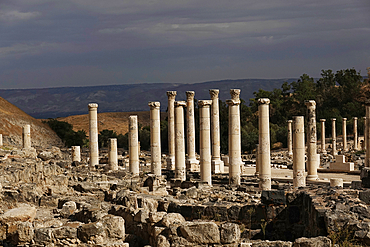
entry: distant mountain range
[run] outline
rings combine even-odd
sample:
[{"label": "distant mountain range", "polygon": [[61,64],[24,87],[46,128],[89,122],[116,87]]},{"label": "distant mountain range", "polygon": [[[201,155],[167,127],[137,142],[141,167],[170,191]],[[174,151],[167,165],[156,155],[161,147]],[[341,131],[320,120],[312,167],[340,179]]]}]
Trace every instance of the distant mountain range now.
[{"label": "distant mountain range", "polygon": [[99,104],[98,112],[119,112],[148,111],[148,101],[161,101],[161,111],[167,110],[167,91],[177,91],[177,95],[176,100],[186,100],[186,91],[195,91],[195,99],[209,99],[209,89],[220,89],[220,99],[224,101],[230,98],[229,90],[235,88],[241,89],[241,98],[249,103],[249,98],[253,98],[253,92],[257,91],[261,89],[270,91],[275,88],[280,88],[283,82],[291,82],[298,79],[288,79],[248,79],[230,80],[212,81],[200,83],[188,84],[164,83],[156,83],[148,84],[144,83],[136,84],[116,85],[77,87],[44,88],[42,89],[0,89],[0,96],[21,109],[28,114],[35,118],[49,118],[64,117],[74,115],[86,114],[88,110],[88,103],[94,102]]}]

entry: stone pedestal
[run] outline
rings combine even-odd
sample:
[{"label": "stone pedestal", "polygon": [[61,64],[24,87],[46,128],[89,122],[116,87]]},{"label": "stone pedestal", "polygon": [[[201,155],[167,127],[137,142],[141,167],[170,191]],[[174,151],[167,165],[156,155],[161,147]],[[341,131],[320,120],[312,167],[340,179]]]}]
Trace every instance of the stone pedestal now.
[{"label": "stone pedestal", "polygon": [[211,111],[211,130],[212,152],[212,173],[222,173],[224,165],[221,159],[220,148],[220,133],[219,112],[219,100],[218,96],[219,94],[219,90],[217,89],[210,89],[209,91],[211,98],[212,102]]},{"label": "stone pedestal", "polygon": [[366,153],[365,158],[365,167],[370,167],[370,143],[369,139],[370,135],[370,101],[368,98],[365,103],[366,111],[365,131],[365,136],[364,134],[365,140]]},{"label": "stone pedestal", "polygon": [[353,126],[354,142],[354,150],[356,151],[360,150],[358,148],[358,137],[357,122],[358,117],[357,119],[357,117],[353,117]]},{"label": "stone pedestal", "polygon": [[97,112],[98,104],[94,103],[90,103],[89,105],[88,103],[89,115],[89,139],[90,159],[90,166],[91,168],[95,168],[95,166],[99,164],[99,157],[98,136],[98,123]]},{"label": "stone pedestal", "polygon": [[332,123],[332,155],[334,156],[338,154],[337,152],[336,145],[336,118],[333,118],[331,119]]},{"label": "stone pedestal", "polygon": [[304,117],[302,116],[296,116],[294,117],[293,118],[294,122],[293,123],[293,146],[294,144],[293,151],[293,186],[296,188],[301,187],[305,187],[306,185],[305,170],[305,148],[304,125]]},{"label": "stone pedestal", "polygon": [[341,178],[330,178],[330,187],[342,187],[343,189],[343,179]]},{"label": "stone pedestal", "polygon": [[229,106],[229,165],[229,184],[236,185],[240,185],[240,180],[241,172],[240,168],[241,162],[241,148],[240,125],[240,113],[239,109],[240,101],[239,97],[240,93],[240,89],[231,89],[230,92],[232,99],[225,101]]},{"label": "stone pedestal", "polygon": [[175,178],[185,182],[186,178],[186,174],[185,155],[185,144],[184,123],[184,109],[183,109],[186,105],[185,101],[176,101],[175,104],[175,134],[176,132],[175,139]]},{"label": "stone pedestal", "polygon": [[201,181],[206,182],[210,185],[212,184],[211,177],[211,137],[210,114],[210,107],[213,101],[209,100],[199,100],[198,102],[200,117],[200,167]]},{"label": "stone pedestal", "polygon": [[331,170],[347,172],[355,170],[354,169],[354,163],[350,162],[345,162],[345,156],[343,155],[336,155],[335,158],[335,162],[330,163],[329,165],[329,169]]},{"label": "stone pedestal", "polygon": [[269,119],[269,108],[270,100],[267,98],[260,98],[258,101],[259,107],[258,105],[259,123],[259,167],[260,177],[259,188],[262,190],[271,190],[271,172],[270,149],[270,142]]},{"label": "stone pedestal", "polygon": [[307,144],[308,148],[307,149],[307,168],[308,172],[307,176],[307,180],[311,181],[319,179],[318,178],[317,172],[317,168],[319,165],[320,159],[318,159],[317,152],[317,143],[316,122],[316,112],[315,114],[316,106],[316,102],[313,100],[309,100],[304,103],[307,107],[307,120],[308,124],[307,139]]},{"label": "stone pedestal", "polygon": [[139,152],[138,131],[138,122],[137,117],[136,115],[132,115],[130,116],[129,117],[129,170],[135,177],[135,175],[139,175],[140,166],[139,157]]},{"label": "stone pedestal", "polygon": [[326,149],[325,138],[325,123],[326,119],[320,119],[321,125],[321,152],[322,154],[326,154],[327,153]]},{"label": "stone pedestal", "polygon": [[189,171],[194,172],[198,172],[199,170],[199,162],[196,158],[195,147],[195,127],[194,106],[194,95],[195,95],[194,91],[187,91],[186,94],[187,101],[186,102],[187,110],[186,108],[187,126],[187,143],[188,155],[186,161],[186,170]]},{"label": "stone pedestal", "polygon": [[347,139],[346,124],[347,118],[342,118],[342,131],[343,147],[343,151],[348,151],[347,143]]},{"label": "stone pedestal", "polygon": [[174,170],[175,168],[175,132],[174,111],[174,104],[177,93],[176,91],[167,91],[168,101],[168,129],[168,157],[166,161],[167,163],[167,169],[170,170]]},{"label": "stone pedestal", "polygon": [[293,151],[292,134],[292,122],[293,122],[292,120],[288,120],[287,122],[288,124],[287,143],[288,151],[288,155],[291,156],[293,155]]},{"label": "stone pedestal", "polygon": [[161,149],[160,128],[160,102],[150,102],[149,101],[148,106],[150,106],[150,133],[151,155],[151,173],[157,176],[161,176]]},{"label": "stone pedestal", "polygon": [[81,157],[80,146],[73,146],[71,147],[72,151],[72,162],[81,162]]},{"label": "stone pedestal", "polygon": [[108,143],[108,164],[109,170],[115,171],[113,170],[118,170],[118,160],[117,143],[117,139],[115,138],[109,138]]},{"label": "stone pedestal", "polygon": [[22,129],[22,148],[25,149],[30,149],[31,147],[31,138],[30,129],[30,125],[24,125]]}]

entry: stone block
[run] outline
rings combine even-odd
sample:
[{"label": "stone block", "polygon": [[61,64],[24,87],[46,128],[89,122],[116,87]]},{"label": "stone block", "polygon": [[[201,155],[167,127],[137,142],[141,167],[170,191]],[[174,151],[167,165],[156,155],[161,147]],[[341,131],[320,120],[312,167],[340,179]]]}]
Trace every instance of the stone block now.
[{"label": "stone block", "polygon": [[125,222],[123,218],[119,216],[107,215],[102,220],[102,221],[106,228],[107,229],[108,237],[113,238],[121,239],[124,240],[125,238]]},{"label": "stone block", "polygon": [[42,246],[47,246],[52,242],[54,238],[53,233],[53,228],[37,228],[39,229],[35,229],[35,235],[34,239],[36,243]]},{"label": "stone block", "polygon": [[36,215],[36,209],[35,207],[27,206],[23,206],[21,207],[15,208],[10,210],[6,212],[1,216],[0,217],[0,222],[7,223],[18,221],[26,222],[25,221],[33,222],[34,219]]},{"label": "stone block", "polygon": [[370,168],[366,167],[365,167],[361,170],[360,177],[360,178],[362,182],[362,187],[365,188],[370,188]]},{"label": "stone block", "polygon": [[79,239],[83,242],[91,244],[105,244],[107,240],[106,238],[106,234],[104,225],[100,222],[94,222],[96,223],[91,223],[83,225],[78,228],[77,234]]},{"label": "stone block", "polygon": [[66,226],[61,226],[63,227],[54,228],[53,231],[53,236],[57,239],[73,239],[77,238],[77,229],[76,227]]},{"label": "stone block", "polygon": [[169,227],[171,225],[176,224],[180,224],[186,221],[185,220],[185,219],[181,214],[177,213],[169,213],[163,217],[161,221],[161,225],[166,226],[164,227]]},{"label": "stone block", "polygon": [[319,237],[311,238],[306,238],[304,237],[296,239],[294,243],[293,242],[293,247],[331,247],[332,245],[331,241],[328,237],[320,236]]},{"label": "stone block", "polygon": [[64,203],[61,210],[60,209],[60,214],[62,217],[67,218],[73,214],[77,210],[77,206],[75,202],[73,201],[69,201]]},{"label": "stone block", "polygon": [[179,229],[183,237],[188,241],[193,243],[202,244],[215,244],[220,243],[220,233],[217,225],[213,222],[184,222],[184,223],[180,225]]},{"label": "stone block", "polygon": [[240,229],[238,224],[232,223],[225,223],[220,226],[220,237],[221,243],[225,244],[234,243],[238,243],[240,240],[240,236],[241,234]]},{"label": "stone block", "polygon": [[351,189],[355,189],[359,190],[357,189],[362,189],[362,181],[360,180],[354,180],[356,181],[352,181],[351,184]]},{"label": "stone block", "polygon": [[285,191],[283,190],[263,190],[261,196],[261,202],[264,204],[271,205],[269,204],[277,205],[286,204],[286,200]]},{"label": "stone block", "polygon": [[170,247],[170,244],[166,237],[162,235],[159,235],[157,238],[156,243],[157,245],[156,246],[166,247]]},{"label": "stone block", "polygon": [[359,199],[366,203],[366,204],[370,204],[370,190],[365,190],[367,191],[360,191],[359,194]]},{"label": "stone block", "polygon": [[149,222],[152,223],[156,223],[160,222],[167,213],[165,212],[156,212],[152,213],[149,213]]}]

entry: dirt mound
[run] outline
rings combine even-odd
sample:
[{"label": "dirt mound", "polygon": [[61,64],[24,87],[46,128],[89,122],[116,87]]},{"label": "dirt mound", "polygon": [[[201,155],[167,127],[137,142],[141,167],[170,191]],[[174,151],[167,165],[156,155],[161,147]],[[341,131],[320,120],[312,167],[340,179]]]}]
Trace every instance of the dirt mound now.
[{"label": "dirt mound", "polygon": [[51,130],[49,126],[34,118],[30,116],[21,110],[4,99],[0,97],[0,132],[3,136],[4,145],[21,146],[22,144],[22,127],[27,124],[29,124],[31,128],[31,134],[32,146],[34,147],[63,146],[62,142],[55,132]]}]

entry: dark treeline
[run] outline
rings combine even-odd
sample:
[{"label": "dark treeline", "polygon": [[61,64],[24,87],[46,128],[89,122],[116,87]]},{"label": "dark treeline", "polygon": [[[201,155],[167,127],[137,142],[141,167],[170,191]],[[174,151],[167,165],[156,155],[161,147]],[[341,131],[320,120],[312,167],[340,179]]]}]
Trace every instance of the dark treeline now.
[{"label": "dark treeline", "polygon": [[[320,79],[316,80],[305,73],[296,81],[290,83],[284,82],[281,87],[270,91],[260,90],[254,93],[254,98],[249,99],[249,106],[243,98],[240,105],[241,127],[241,142],[242,152],[250,152],[254,150],[258,141],[258,98],[270,98],[270,124],[271,144],[277,147],[286,146],[287,134],[287,125],[286,121],[292,119],[293,116],[306,116],[307,109],[305,105],[306,100],[316,100],[316,112],[318,137],[320,133],[320,123],[319,119],[326,119],[327,121],[325,126],[327,138],[331,136],[331,118],[336,118],[337,122],[336,127],[338,136],[342,131],[342,118],[347,118],[347,130],[350,138],[353,128],[353,117],[358,117],[358,128],[360,133],[362,133],[364,124],[362,117],[365,116],[365,110],[364,103],[367,96],[369,85],[369,80],[364,80],[360,73],[353,69],[340,70],[335,73],[331,70],[322,70]],[[228,149],[228,107],[226,103],[220,100],[219,104],[220,110],[220,121],[221,153],[227,153]],[[99,135],[99,147],[106,147],[108,138],[118,138],[118,147],[128,149],[128,134],[123,135],[119,135],[113,130],[102,130]],[[139,139],[142,150],[149,150],[150,146],[150,128],[147,126],[139,126]],[[168,152],[167,119],[161,122],[161,138],[162,152]],[[199,111],[196,99],[194,102],[197,148],[199,153]],[[76,145],[81,142],[88,146],[88,141],[75,140],[76,144],[74,142],[62,138],[65,142],[67,146]],[[54,129],[56,119],[48,124]],[[73,134],[68,135],[77,138]]]}]

